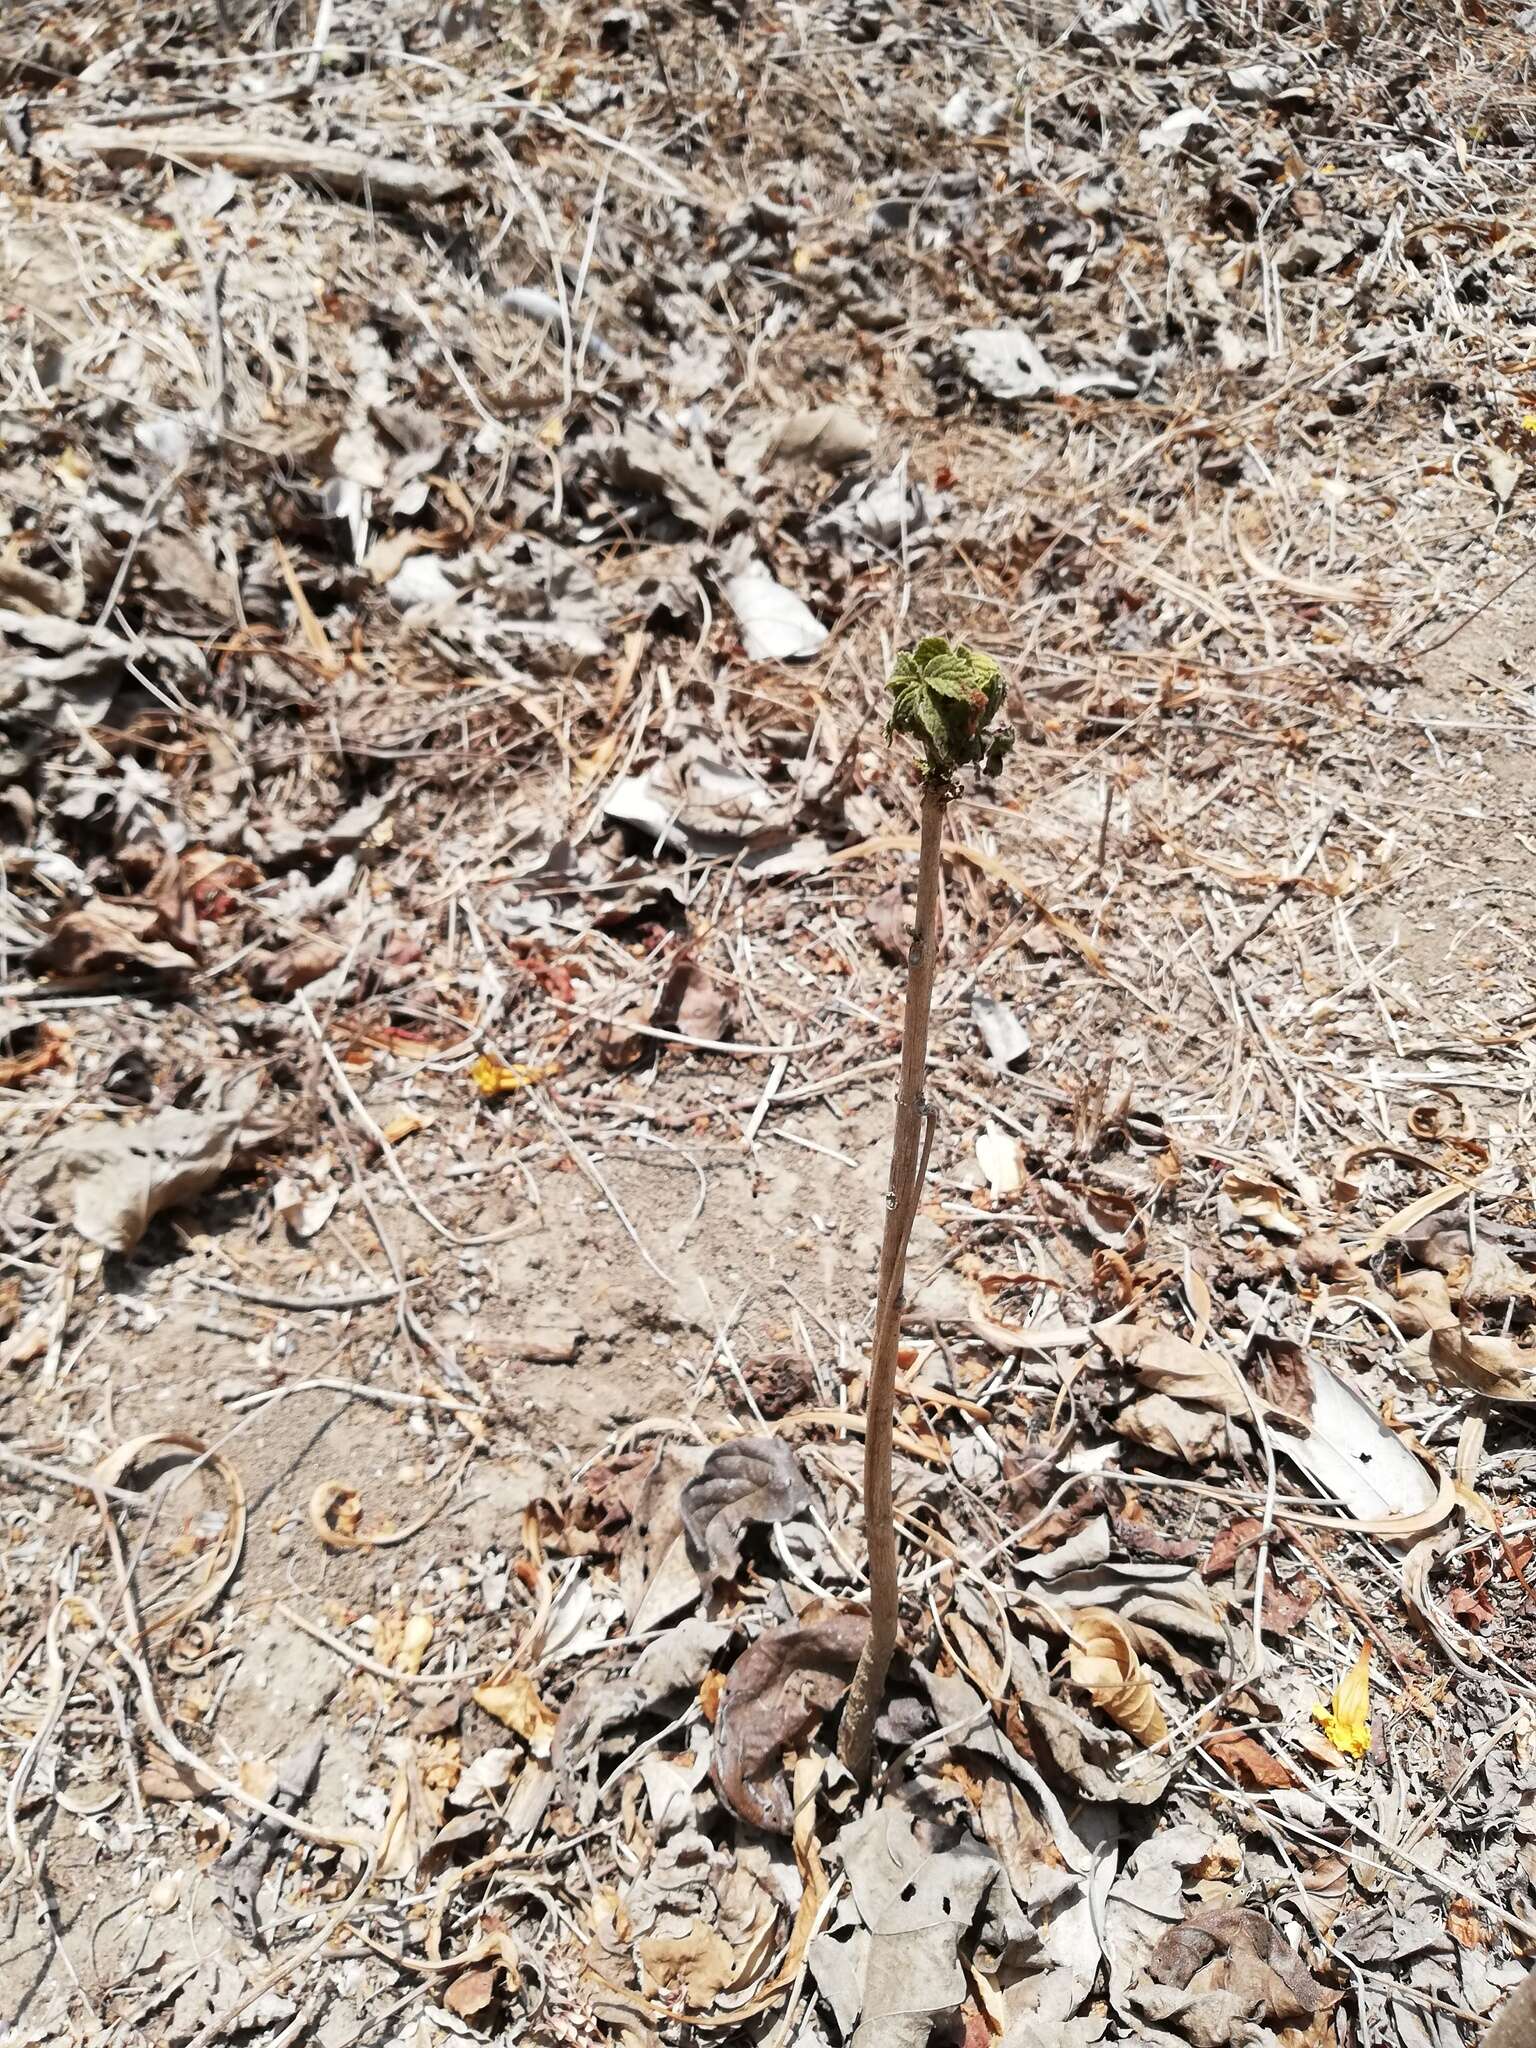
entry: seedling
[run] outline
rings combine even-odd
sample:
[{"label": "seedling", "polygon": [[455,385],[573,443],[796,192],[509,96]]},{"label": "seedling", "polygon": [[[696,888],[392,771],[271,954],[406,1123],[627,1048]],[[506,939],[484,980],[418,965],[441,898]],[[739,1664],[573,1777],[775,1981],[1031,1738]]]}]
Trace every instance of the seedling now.
[{"label": "seedling", "polygon": [[907,737],[920,748],[923,785],[914,927],[908,958],[899,1085],[883,1235],[866,1417],[864,1509],[869,1565],[871,1627],[843,1713],[838,1745],[841,1761],[861,1783],[869,1777],[874,1730],[898,1636],[897,1558],[892,1495],[893,1418],[907,1251],[931,1152],[935,1118],[923,1091],[938,938],[938,912],[943,824],[961,770],[969,766],[993,773],[1012,745],[1012,730],[992,724],[1005,697],[999,667],[991,658],[932,635],[899,656],[888,684],[892,704],[886,737]]}]

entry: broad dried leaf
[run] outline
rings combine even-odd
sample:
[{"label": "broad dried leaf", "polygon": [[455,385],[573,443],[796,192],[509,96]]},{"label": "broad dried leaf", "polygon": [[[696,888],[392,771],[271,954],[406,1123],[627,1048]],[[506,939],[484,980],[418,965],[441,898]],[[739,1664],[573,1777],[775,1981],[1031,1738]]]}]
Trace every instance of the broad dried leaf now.
[{"label": "broad dried leaf", "polygon": [[1513,1404],[1536,1402],[1536,1349],[1525,1347],[1508,1337],[1484,1334],[1466,1329],[1454,1321],[1448,1326],[1434,1329],[1430,1339],[1430,1357],[1438,1373],[1448,1381],[1489,1398]]},{"label": "broad dried leaf", "polygon": [[1280,1933],[1259,1913],[1225,1906],[1205,1907],[1162,1936],[1152,1951],[1148,1966],[1153,1981],[1200,1995],[1221,1992],[1235,1996],[1242,2016],[1273,2026],[1289,2026],[1308,2021],[1327,2003],[1327,1995]]},{"label": "broad dried leaf", "polygon": [[253,994],[265,1000],[285,999],[331,972],[344,959],[344,949],[330,939],[306,936],[274,953],[254,956],[247,966],[246,977]]},{"label": "broad dried leaf", "polygon": [[1168,1724],[1125,1628],[1113,1613],[1101,1608],[1083,1608],[1072,1617],[1070,1667],[1072,1682],[1088,1692],[1095,1706],[1147,1748],[1165,1739]]},{"label": "broad dried leaf", "polygon": [[459,2018],[472,2023],[494,2003],[499,1966],[492,1962],[477,1964],[455,1976],[443,1996],[443,2005]]},{"label": "broad dried leaf", "polygon": [[60,1182],[70,1193],[70,1223],[80,1236],[111,1251],[126,1255],[135,1249],[152,1219],[165,1210],[189,1204],[213,1186],[229,1168],[242,1133],[244,1114],[236,1109],[216,1113],[168,1108],[134,1123],[82,1123],[41,1147],[29,1164],[28,1185],[39,1190]]},{"label": "broad dried leaf", "polygon": [[99,975],[121,976],[188,972],[198,964],[195,943],[183,937],[157,904],[96,898],[86,906],[59,914],[30,958],[35,969],[69,978]]},{"label": "broad dried leaf", "polygon": [[1182,1401],[1213,1407],[1226,1415],[1240,1418],[1252,1412],[1235,1368],[1221,1355],[1201,1348],[1147,1321],[1104,1327],[1098,1334],[1106,1349],[1133,1368],[1140,1383],[1153,1392],[1170,1395]]},{"label": "broad dried leaf", "polygon": [[1119,1434],[1158,1453],[1192,1466],[1204,1464],[1217,1455],[1225,1441],[1224,1419],[1217,1410],[1189,1407],[1163,1393],[1152,1393],[1131,1404],[1117,1415],[1115,1426]]},{"label": "broad dried leaf", "polygon": [[548,1757],[556,1724],[556,1716],[542,1701],[531,1679],[524,1673],[514,1671],[475,1689],[472,1697],[481,1708],[521,1737],[535,1756]]},{"label": "broad dried leaf", "polygon": [[1232,1774],[1239,1783],[1256,1789],[1281,1790],[1293,1788],[1298,1782],[1287,1767],[1250,1734],[1239,1730],[1222,1730],[1210,1738],[1204,1746],[1210,1755]]},{"label": "broad dried leaf", "polygon": [[785,1752],[801,1743],[825,1713],[841,1700],[851,1681],[870,1626],[866,1615],[841,1612],[807,1624],[773,1629],[758,1638],[732,1667],[720,1698],[714,1729],[713,1781],[723,1801],[738,1817],[773,1833],[790,1834],[794,1812],[782,1769]]},{"label": "broad dried leaf", "polygon": [[1371,1741],[1369,1683],[1369,1664],[1371,1645],[1367,1638],[1357,1659],[1334,1692],[1329,1706],[1314,1705],[1311,1717],[1318,1723],[1329,1742],[1345,1754],[1358,1758],[1368,1753]]},{"label": "broad dried leaf", "polygon": [[710,2006],[720,1994],[737,1980],[737,1958],[731,1946],[717,1930],[696,1918],[685,1934],[672,1937],[655,1937],[638,1942],[634,1952],[641,1966],[642,1987],[651,1995],[680,1995],[684,2008],[696,2010]]},{"label": "broad dried leaf", "polygon": [[682,1488],[680,1506],[689,1555],[702,1581],[730,1578],[738,1569],[744,1531],[750,1524],[778,1524],[792,1519],[810,1506],[814,1497],[789,1446],[779,1437],[744,1438],[718,1447],[710,1453],[702,1471]]},{"label": "broad dried leaf", "polygon": [[1272,1235],[1300,1239],[1306,1235],[1306,1225],[1288,1205],[1295,1198],[1277,1183],[1255,1171],[1232,1169],[1221,1183],[1219,1215],[1225,1228],[1229,1221],[1252,1222]]}]

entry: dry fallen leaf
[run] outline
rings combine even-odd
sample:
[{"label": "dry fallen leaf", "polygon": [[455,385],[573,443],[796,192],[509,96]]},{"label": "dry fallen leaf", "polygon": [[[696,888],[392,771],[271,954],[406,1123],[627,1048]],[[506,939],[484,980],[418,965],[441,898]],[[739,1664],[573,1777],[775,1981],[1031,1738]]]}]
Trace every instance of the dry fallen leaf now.
[{"label": "dry fallen leaf", "polygon": [[1220,1730],[1205,1743],[1206,1751],[1241,1784],[1257,1789],[1282,1790],[1294,1787],[1298,1781],[1282,1761],[1275,1757],[1252,1735],[1239,1730]]},{"label": "dry fallen leaf", "polygon": [[1125,1628],[1114,1614],[1099,1608],[1082,1608],[1072,1615],[1070,1665],[1072,1682],[1089,1693],[1094,1705],[1148,1748],[1163,1740],[1167,1734],[1167,1722]]},{"label": "dry fallen leaf", "polygon": [[69,1033],[64,1027],[44,1021],[29,1029],[35,1041],[24,1051],[14,1052],[0,1058],[0,1087],[13,1087],[61,1062],[69,1041]]},{"label": "dry fallen leaf", "polygon": [[1254,1171],[1233,1168],[1221,1183],[1220,1193],[1222,1205],[1233,1220],[1253,1223],[1274,1235],[1300,1239],[1306,1235],[1306,1226],[1287,1205],[1294,1198],[1274,1181]]},{"label": "dry fallen leaf", "polygon": [[767,1630],[738,1658],[728,1674],[716,1717],[712,1778],[723,1801],[741,1819],[772,1832],[789,1835],[794,1820],[782,1762],[847,1690],[868,1632],[868,1618],[860,1613],[835,1613],[816,1622]]},{"label": "dry fallen leaf", "polygon": [[419,1672],[423,1656],[432,1639],[434,1628],[432,1616],[417,1610],[409,1616],[405,1624],[400,1645],[393,1660],[394,1668],[404,1673],[414,1674]]},{"label": "dry fallen leaf", "polygon": [[702,1470],[683,1487],[679,1502],[689,1557],[702,1580],[729,1579],[739,1568],[744,1531],[752,1524],[778,1524],[792,1519],[810,1506],[814,1497],[791,1448],[779,1437],[753,1437],[730,1442],[712,1450]]},{"label": "dry fallen leaf", "polygon": [[392,1146],[425,1128],[429,1119],[413,1110],[405,1110],[398,1113],[382,1126],[381,1136]]},{"label": "dry fallen leaf", "polygon": [[535,1757],[548,1757],[556,1724],[556,1716],[542,1701],[531,1679],[524,1673],[513,1671],[474,1690],[473,1698],[481,1708],[521,1737]]},{"label": "dry fallen leaf", "polygon": [[1356,1758],[1363,1757],[1370,1748],[1369,1662],[1371,1645],[1367,1638],[1356,1661],[1335,1690],[1329,1707],[1318,1704],[1312,1708],[1312,1718],[1318,1723],[1327,1739],[1342,1753]]},{"label": "dry fallen leaf", "polygon": [[80,908],[63,912],[55,919],[30,959],[36,969],[69,978],[102,975],[118,976],[188,972],[198,964],[194,942],[186,940],[157,903],[97,898]]},{"label": "dry fallen leaf", "polygon": [[1229,1416],[1244,1417],[1251,1412],[1235,1367],[1219,1354],[1202,1348],[1147,1321],[1101,1327],[1099,1339],[1114,1356],[1132,1365],[1139,1381],[1152,1392],[1166,1394],[1183,1401],[1212,1407]]},{"label": "dry fallen leaf", "polygon": [[637,1943],[635,1953],[641,1967],[641,1985],[650,1996],[679,1996],[683,2007],[696,2010],[707,2007],[736,1980],[737,1966],[732,1947],[717,1930],[696,1918],[685,1934],[673,1937],[654,1937]]}]

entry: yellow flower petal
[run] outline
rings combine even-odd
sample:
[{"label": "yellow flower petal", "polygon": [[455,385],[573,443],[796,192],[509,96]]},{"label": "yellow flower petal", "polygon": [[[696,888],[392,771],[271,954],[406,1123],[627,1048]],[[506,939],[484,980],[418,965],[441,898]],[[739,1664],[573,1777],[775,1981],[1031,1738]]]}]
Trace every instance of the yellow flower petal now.
[{"label": "yellow flower petal", "polygon": [[546,1078],[558,1070],[555,1066],[537,1066],[521,1063],[507,1064],[482,1053],[468,1071],[482,1097],[491,1098],[516,1091]]},{"label": "yellow flower petal", "polygon": [[1367,1639],[1355,1662],[1336,1688],[1329,1706],[1315,1705],[1311,1715],[1319,1724],[1328,1740],[1343,1753],[1357,1758],[1365,1755],[1370,1747],[1369,1661],[1371,1645]]}]

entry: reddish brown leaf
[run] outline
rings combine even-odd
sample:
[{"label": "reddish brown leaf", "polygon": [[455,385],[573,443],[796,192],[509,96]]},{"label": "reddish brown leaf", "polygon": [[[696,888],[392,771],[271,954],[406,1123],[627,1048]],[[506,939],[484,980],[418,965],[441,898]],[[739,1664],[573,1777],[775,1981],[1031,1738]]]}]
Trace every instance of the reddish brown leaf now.
[{"label": "reddish brown leaf", "polygon": [[1219,1532],[1212,1542],[1208,1556],[1200,1568],[1202,1577],[1208,1580],[1231,1572],[1240,1553],[1253,1545],[1262,1531],[1263,1523],[1255,1518],[1240,1518]]},{"label": "reddish brown leaf", "polygon": [[715,1723],[712,1775],[718,1794],[737,1816],[762,1829],[787,1835],[792,1831],[793,1811],[782,1763],[786,1751],[801,1742],[825,1713],[841,1699],[850,1684],[869,1629],[868,1617],[857,1613],[837,1613],[808,1624],[773,1629],[760,1636],[736,1662],[727,1677]]},{"label": "reddish brown leaf", "polygon": [[1205,1744],[1209,1754],[1226,1768],[1239,1783],[1257,1789],[1277,1790],[1293,1788],[1298,1782],[1287,1767],[1250,1734],[1239,1730],[1222,1730]]}]

